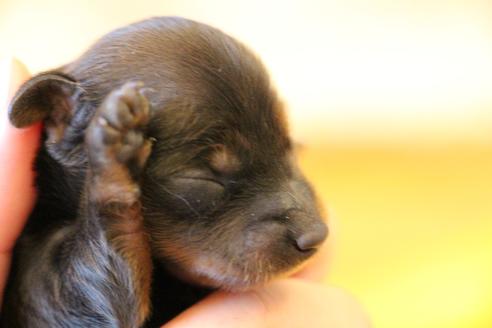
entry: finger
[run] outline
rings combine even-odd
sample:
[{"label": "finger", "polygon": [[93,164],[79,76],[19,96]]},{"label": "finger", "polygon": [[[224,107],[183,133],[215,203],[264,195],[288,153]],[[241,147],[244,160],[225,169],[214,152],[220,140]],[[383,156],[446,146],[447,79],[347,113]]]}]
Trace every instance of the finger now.
[{"label": "finger", "polygon": [[293,279],[287,279],[272,283],[264,288],[249,292],[236,294],[220,292],[214,294],[187,310],[163,327],[166,328],[192,328],[199,327],[203,328],[232,327],[246,328],[277,327],[287,328],[292,327],[308,327],[355,328],[370,327],[369,321],[361,307],[354,298],[342,290],[334,287],[329,287]]},{"label": "finger", "polygon": [[7,114],[7,106],[8,102],[22,82],[28,78],[29,74],[24,66],[17,61],[10,60],[3,63],[0,74],[1,81],[0,86],[0,196],[0,250],[0,291],[3,290],[3,278],[7,275],[10,256],[10,252],[34,204],[35,196],[35,190],[33,186],[34,173],[32,167],[32,163],[39,143],[40,123],[24,129],[16,129],[9,124]]},{"label": "finger", "polygon": [[197,304],[188,309],[163,327],[164,328],[214,328],[225,327],[246,328],[253,327],[258,328],[265,327],[264,322],[266,314],[262,303],[258,301],[256,296],[252,293],[230,294],[219,292],[213,294]]}]

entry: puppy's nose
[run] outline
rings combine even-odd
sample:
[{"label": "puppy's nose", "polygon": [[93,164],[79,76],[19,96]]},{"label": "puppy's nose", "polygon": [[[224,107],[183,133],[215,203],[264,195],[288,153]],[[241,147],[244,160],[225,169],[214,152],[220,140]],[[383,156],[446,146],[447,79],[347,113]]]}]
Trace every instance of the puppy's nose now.
[{"label": "puppy's nose", "polygon": [[297,238],[296,241],[297,248],[301,251],[305,252],[319,248],[328,235],[328,230],[325,224],[316,225],[316,229],[314,229],[304,233]]}]

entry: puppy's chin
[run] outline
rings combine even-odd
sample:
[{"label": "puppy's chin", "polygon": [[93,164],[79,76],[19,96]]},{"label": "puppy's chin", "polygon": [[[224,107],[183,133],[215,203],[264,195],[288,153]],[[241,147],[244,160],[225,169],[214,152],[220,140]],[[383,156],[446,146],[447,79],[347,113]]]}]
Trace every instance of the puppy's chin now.
[{"label": "puppy's chin", "polygon": [[170,263],[166,260],[166,269],[177,278],[190,284],[215,289],[219,289],[234,292],[246,291],[263,285],[274,279],[288,276],[300,270],[306,265],[306,261],[299,264],[294,267],[279,269],[272,271],[272,267],[257,265],[252,266],[250,271],[246,268],[239,269],[221,259],[208,256],[199,256],[186,264]]}]

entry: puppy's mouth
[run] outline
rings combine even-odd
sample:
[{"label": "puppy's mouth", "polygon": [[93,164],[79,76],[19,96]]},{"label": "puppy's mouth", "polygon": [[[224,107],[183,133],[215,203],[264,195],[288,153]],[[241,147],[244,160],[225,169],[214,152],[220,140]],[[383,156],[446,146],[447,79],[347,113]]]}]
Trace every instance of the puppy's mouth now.
[{"label": "puppy's mouth", "polygon": [[234,261],[227,261],[218,257],[202,255],[195,258],[186,264],[166,261],[166,267],[169,272],[182,281],[199,286],[236,292],[246,291],[265,284],[276,278],[288,276],[300,270],[306,265],[307,261],[301,261],[294,266],[275,268],[272,264],[265,261],[251,261],[250,265],[247,261],[242,261],[238,263]]},{"label": "puppy's mouth", "polygon": [[154,248],[156,257],[161,259],[161,262],[170,274],[189,284],[230,291],[245,291],[267,283],[272,279],[288,275],[300,269],[316,253],[326,236],[326,229],[316,229],[308,230],[309,233],[300,233],[282,222],[266,220],[236,231],[231,228],[231,233],[222,235],[204,234],[197,236],[192,229],[185,234],[188,238],[159,238]]}]

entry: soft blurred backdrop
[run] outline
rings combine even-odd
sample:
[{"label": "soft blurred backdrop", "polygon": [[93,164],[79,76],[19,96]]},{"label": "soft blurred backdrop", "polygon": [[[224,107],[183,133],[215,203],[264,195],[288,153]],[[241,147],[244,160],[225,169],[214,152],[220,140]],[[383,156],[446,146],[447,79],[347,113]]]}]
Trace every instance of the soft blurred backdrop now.
[{"label": "soft blurred backdrop", "polygon": [[341,286],[352,292],[363,304],[377,328],[413,328],[492,327],[492,2],[468,0],[357,0],[331,1],[316,0],[278,1],[250,0],[166,1],[148,0],[130,1],[0,0],[0,55],[18,57],[35,73],[71,61],[100,36],[118,26],[155,15],[179,15],[209,23],[244,41],[263,58],[288,106],[293,134],[305,146],[300,159],[306,173],[317,187],[321,198],[338,216],[334,224],[335,256],[327,282]]}]

